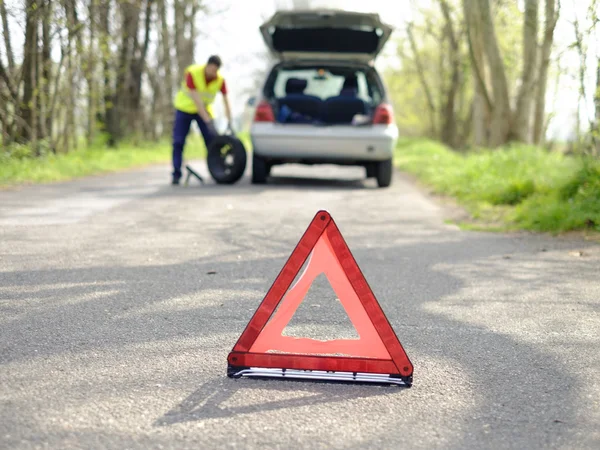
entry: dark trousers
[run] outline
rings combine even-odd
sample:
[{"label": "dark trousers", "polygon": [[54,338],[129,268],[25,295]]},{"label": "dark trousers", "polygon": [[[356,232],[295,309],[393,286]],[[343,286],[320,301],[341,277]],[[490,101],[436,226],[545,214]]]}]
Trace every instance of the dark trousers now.
[{"label": "dark trousers", "polygon": [[172,143],[173,147],[172,151],[173,173],[173,177],[177,179],[181,178],[181,168],[183,156],[183,152],[186,140],[192,121],[196,121],[202,134],[206,147],[210,145],[215,136],[207,124],[202,120],[198,114],[191,114],[176,110],[173,130]]}]

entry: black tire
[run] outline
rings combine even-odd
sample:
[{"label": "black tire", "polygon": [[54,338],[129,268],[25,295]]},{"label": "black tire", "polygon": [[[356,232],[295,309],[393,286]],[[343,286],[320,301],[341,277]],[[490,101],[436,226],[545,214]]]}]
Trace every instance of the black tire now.
[{"label": "black tire", "polygon": [[242,142],[234,136],[230,135],[222,135],[216,137],[211,143],[207,150],[207,163],[209,172],[217,184],[232,184],[237,182],[244,174],[247,163],[247,155],[246,150]]},{"label": "black tire", "polygon": [[391,183],[392,179],[393,172],[393,168],[392,159],[377,163],[377,175],[376,175],[378,186],[381,188],[389,187]]},{"label": "black tire", "polygon": [[268,175],[269,175],[270,169],[265,160],[254,153],[253,152],[252,169],[252,184],[262,184],[266,183]]}]

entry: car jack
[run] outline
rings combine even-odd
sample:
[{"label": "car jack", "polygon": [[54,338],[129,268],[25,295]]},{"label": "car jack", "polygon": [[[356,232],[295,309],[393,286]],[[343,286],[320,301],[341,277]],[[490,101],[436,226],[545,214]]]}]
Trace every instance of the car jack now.
[{"label": "car jack", "polygon": [[194,170],[188,165],[184,166],[187,170],[187,175],[184,184],[186,187],[189,183],[189,180],[191,176],[193,176],[199,180],[201,184],[205,183],[203,178]]}]

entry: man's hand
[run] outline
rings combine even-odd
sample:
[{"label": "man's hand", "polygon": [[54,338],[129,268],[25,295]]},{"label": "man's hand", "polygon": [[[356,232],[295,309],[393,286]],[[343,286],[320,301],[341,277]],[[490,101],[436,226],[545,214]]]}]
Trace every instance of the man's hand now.
[{"label": "man's hand", "polygon": [[212,123],[212,119],[205,109],[199,109],[198,113],[200,117],[207,125],[210,123]]},{"label": "man's hand", "polygon": [[209,131],[212,135],[216,137],[218,134],[215,127],[213,122],[211,118],[209,116],[208,120],[203,120],[207,127]]}]

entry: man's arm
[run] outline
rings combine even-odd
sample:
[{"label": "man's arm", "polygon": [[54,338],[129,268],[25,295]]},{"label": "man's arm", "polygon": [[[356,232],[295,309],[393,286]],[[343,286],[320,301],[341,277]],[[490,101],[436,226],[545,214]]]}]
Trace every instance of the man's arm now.
[{"label": "man's arm", "polygon": [[202,118],[205,123],[209,123],[212,119],[206,110],[204,103],[196,90],[191,74],[187,73],[186,76],[187,94],[191,97],[195,104],[198,111],[199,116]]},{"label": "man's arm", "polygon": [[225,110],[226,115],[228,120],[229,126],[231,129],[232,123],[232,119],[231,110],[228,98],[228,92],[227,85],[225,80],[224,79],[220,90],[223,97],[223,99]]},{"label": "man's arm", "polygon": [[206,110],[205,106],[200,96],[197,91],[193,90],[188,90],[188,94],[192,99],[197,107],[198,113],[205,123],[212,121],[212,119]]},{"label": "man's arm", "polygon": [[232,119],[231,110],[227,94],[223,94],[223,98],[225,109],[226,114],[230,128],[232,125]]}]

